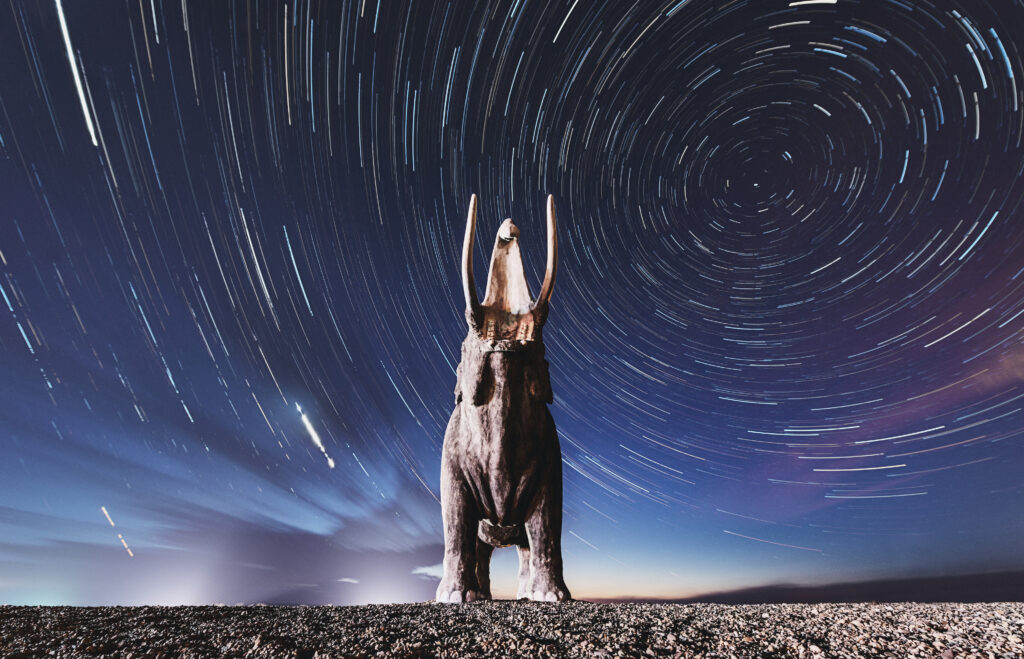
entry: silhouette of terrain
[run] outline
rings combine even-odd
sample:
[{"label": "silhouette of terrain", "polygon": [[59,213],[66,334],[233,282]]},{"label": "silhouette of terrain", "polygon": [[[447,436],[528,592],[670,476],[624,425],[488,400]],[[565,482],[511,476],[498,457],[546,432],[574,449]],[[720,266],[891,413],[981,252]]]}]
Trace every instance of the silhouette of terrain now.
[{"label": "silhouette of terrain", "polygon": [[852,582],[821,585],[778,584],[704,594],[688,598],[661,599],[623,598],[593,600],[607,602],[708,603],[741,604],[807,603],[874,602],[884,603],[899,602],[1024,602],[1024,571],[998,572]]}]

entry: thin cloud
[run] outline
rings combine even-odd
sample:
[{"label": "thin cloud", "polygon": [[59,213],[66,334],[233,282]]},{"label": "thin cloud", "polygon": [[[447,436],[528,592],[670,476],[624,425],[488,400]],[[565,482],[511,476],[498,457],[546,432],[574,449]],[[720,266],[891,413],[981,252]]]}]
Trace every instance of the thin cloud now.
[{"label": "thin cloud", "polygon": [[415,567],[411,572],[413,575],[417,575],[428,578],[436,579],[440,580],[443,575],[443,567],[441,563],[435,564],[437,565]]}]

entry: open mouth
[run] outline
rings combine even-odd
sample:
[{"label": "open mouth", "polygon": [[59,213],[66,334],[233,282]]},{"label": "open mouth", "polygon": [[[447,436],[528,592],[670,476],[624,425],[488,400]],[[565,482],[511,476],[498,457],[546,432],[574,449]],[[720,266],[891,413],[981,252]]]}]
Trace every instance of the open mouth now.
[{"label": "open mouth", "polygon": [[557,260],[557,242],[553,198],[548,196],[548,256],[545,277],[539,294],[535,300],[532,296],[526,278],[519,246],[519,229],[510,219],[506,219],[498,230],[491,258],[487,286],[483,302],[478,302],[472,269],[472,253],[475,231],[477,197],[472,195],[463,250],[463,281],[468,316],[482,339],[493,342],[510,341],[524,343],[536,340],[537,330],[543,323],[554,282]]},{"label": "open mouth", "polygon": [[519,236],[519,230],[510,218],[505,220],[499,229],[497,236],[499,240],[504,243],[508,243],[514,240],[517,240]]},{"label": "open mouth", "polygon": [[525,314],[529,312],[534,302],[527,283],[518,240],[519,230],[510,219],[506,219],[498,231],[490,263],[488,283],[483,302],[483,306],[496,311],[500,310],[514,314]]}]

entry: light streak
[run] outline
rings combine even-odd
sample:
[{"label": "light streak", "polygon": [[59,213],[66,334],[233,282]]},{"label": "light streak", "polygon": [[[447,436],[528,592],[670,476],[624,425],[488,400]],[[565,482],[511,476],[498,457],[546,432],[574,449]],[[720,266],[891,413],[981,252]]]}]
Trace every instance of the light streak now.
[{"label": "light streak", "polygon": [[816,468],[812,471],[819,472],[847,472],[866,471],[870,471],[899,468],[907,466],[904,464],[899,464],[897,465],[890,465],[871,467],[849,468]]},{"label": "light streak", "polygon": [[296,402],[296,407],[301,416],[301,420],[313,442],[325,456],[328,465],[330,469],[334,469],[335,463],[333,459],[329,456],[323,443],[319,435],[311,423],[306,414],[302,412],[300,405]]},{"label": "light streak", "polygon": [[556,33],[551,43],[556,43],[557,39],[569,18],[572,12],[576,7],[580,0],[576,0],[567,13],[562,23]]},{"label": "light streak", "polygon": [[862,440],[853,442],[853,444],[864,444],[897,439],[923,434],[945,429],[946,425],[941,425],[932,428],[894,436],[891,436],[868,440]]},{"label": "light streak", "polygon": [[62,33],[66,47],[69,62],[73,75],[82,110],[91,139],[94,146],[99,146],[85,97],[79,72],[77,67],[63,10],[61,0],[55,0],[57,10]]},{"label": "light streak", "polygon": [[882,495],[838,495],[826,494],[824,498],[841,499],[872,499],[895,498],[926,495],[928,492],[914,492],[912,493],[905,493]]},{"label": "light streak", "polygon": [[570,530],[569,533],[580,541],[584,544],[593,549],[597,551],[601,551],[598,547],[589,542],[574,532]]},{"label": "light streak", "polygon": [[805,547],[801,546],[786,544],[758,538],[737,533],[727,530],[723,530],[724,533],[750,540],[784,547],[797,549],[822,553],[821,549]]},{"label": "light streak", "polygon": [[[128,545],[122,534],[118,533],[118,538],[130,557],[134,557],[134,554]],[[109,523],[113,528],[115,525],[105,506],[101,506],[101,510]]]},{"label": "light streak", "polygon": [[122,544],[126,550],[130,557],[135,557],[132,551],[127,544],[122,534],[118,533],[118,537]]},{"label": "light streak", "polygon": [[952,331],[933,341],[923,347],[927,348],[932,346],[965,328],[986,313],[991,310],[991,308],[987,308],[969,321],[958,327]]}]

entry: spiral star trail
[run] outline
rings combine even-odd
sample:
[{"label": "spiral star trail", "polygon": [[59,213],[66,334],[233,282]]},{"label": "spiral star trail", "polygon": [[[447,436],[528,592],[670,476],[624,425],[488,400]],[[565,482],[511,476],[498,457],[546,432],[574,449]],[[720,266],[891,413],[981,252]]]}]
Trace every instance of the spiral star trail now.
[{"label": "spiral star trail", "polygon": [[[674,597],[781,582],[814,583],[1024,569],[1024,182],[1024,3],[1019,0],[750,0],[435,2],[10,2],[0,9],[0,524],[0,600],[10,603],[364,602],[429,599],[436,585],[442,536],[438,491],[439,457],[465,325],[458,265],[467,204],[475,192],[480,200],[476,272],[486,272],[491,235],[506,216],[520,226],[526,267],[535,291],[545,268],[543,201],[553,193],[560,221],[559,277],[545,334],[565,467],[565,578],[578,597]],[[495,594],[514,592],[512,556],[496,555]],[[110,537],[111,518],[132,549]]]}]

